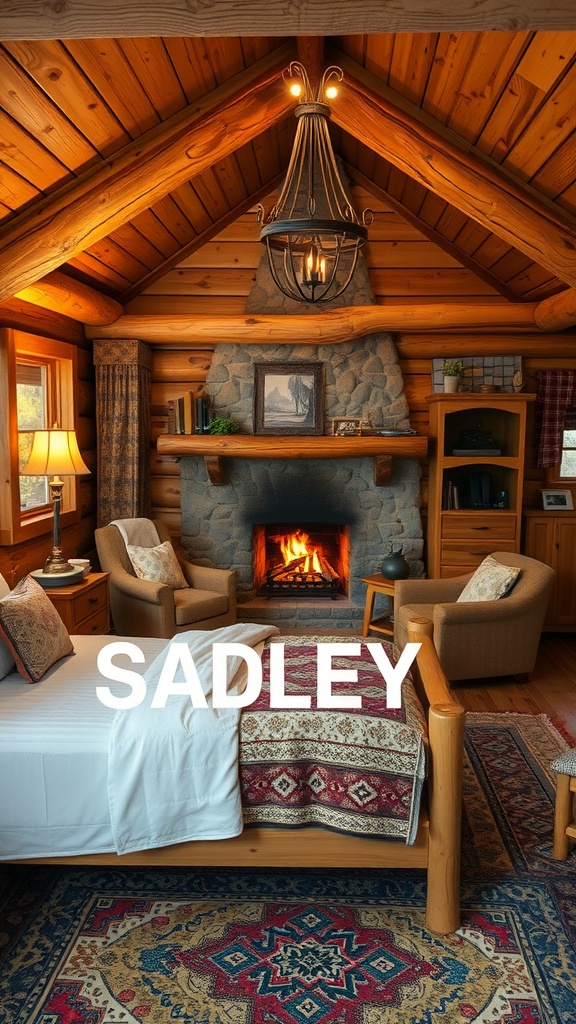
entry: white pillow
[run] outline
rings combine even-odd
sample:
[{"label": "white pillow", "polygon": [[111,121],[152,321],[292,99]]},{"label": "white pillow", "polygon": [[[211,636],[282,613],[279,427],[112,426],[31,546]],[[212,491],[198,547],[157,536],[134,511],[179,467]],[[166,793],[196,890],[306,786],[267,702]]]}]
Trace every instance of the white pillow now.
[{"label": "white pillow", "polygon": [[[0,681],[10,672],[14,669],[15,665],[14,659],[4,640],[0,637]],[[10,593],[10,588],[3,576],[0,574],[0,600]]]},{"label": "white pillow", "polygon": [[183,589],[189,586],[183,574],[182,570],[170,541],[166,541],[155,547],[147,547],[132,545],[127,545],[127,551],[137,576],[142,579],[164,584],[176,589]]},{"label": "white pillow", "polygon": [[508,593],[514,585],[521,571],[518,567],[504,565],[496,560],[491,556],[487,556],[479,566],[457,599],[458,602],[470,602],[496,600]]}]

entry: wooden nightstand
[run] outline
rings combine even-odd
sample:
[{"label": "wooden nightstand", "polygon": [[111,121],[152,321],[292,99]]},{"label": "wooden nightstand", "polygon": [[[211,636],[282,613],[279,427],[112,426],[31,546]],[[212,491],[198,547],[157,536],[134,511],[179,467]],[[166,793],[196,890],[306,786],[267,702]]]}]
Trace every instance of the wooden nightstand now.
[{"label": "wooden nightstand", "polygon": [[45,592],[56,608],[70,634],[91,634],[106,635],[110,629],[108,573],[91,573],[78,583],[56,588],[46,588]]},{"label": "wooden nightstand", "polygon": [[[376,573],[361,580],[367,585],[365,609],[363,625],[362,636],[368,636],[370,630],[393,638],[394,632],[394,625],[391,617],[393,606],[395,581],[386,578],[380,573]],[[372,619],[376,594],[381,594],[388,598],[389,609],[387,615]]]}]

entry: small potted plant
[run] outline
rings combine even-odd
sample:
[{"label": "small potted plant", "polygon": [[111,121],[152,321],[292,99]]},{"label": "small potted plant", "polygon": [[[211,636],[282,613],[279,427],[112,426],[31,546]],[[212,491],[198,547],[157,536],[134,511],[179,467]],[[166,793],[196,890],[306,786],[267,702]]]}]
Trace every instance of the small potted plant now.
[{"label": "small potted plant", "polygon": [[238,424],[230,417],[215,417],[210,421],[209,429],[210,433],[220,435],[227,435],[237,433],[239,430]]},{"label": "small potted plant", "polygon": [[444,362],[443,368],[444,380],[444,393],[454,393],[458,391],[458,383],[463,374],[463,362],[459,359],[448,360]]}]

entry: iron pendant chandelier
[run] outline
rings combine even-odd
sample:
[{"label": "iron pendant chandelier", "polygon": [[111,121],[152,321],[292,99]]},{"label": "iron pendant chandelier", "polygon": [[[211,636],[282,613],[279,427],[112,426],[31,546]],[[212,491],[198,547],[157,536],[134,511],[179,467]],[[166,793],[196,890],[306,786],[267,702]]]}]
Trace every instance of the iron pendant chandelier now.
[{"label": "iron pendant chandelier", "polygon": [[292,79],[291,93],[304,98],[294,111],[298,121],[295,140],[285,180],[279,198],[267,215],[260,204],[258,211],[258,221],[263,224],[259,239],[266,247],[271,274],[276,285],[287,297],[308,303],[329,302],[342,294],[350,282],[357,264],[359,252],[368,239],[367,226],[373,220],[370,210],[364,210],[361,223],[349,201],[342,183],[330,139],[328,125],[330,107],[321,100],[337,96],[337,83],[343,80],[343,70],[331,65],[323,74],[314,99],[307,71],[301,63],[293,61],[284,72],[284,80]]}]

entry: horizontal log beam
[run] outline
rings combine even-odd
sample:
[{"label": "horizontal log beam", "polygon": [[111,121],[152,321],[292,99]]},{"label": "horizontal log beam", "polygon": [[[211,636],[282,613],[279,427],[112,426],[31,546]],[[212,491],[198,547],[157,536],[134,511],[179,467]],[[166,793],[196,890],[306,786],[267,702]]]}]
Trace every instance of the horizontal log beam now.
[{"label": "horizontal log beam", "polygon": [[374,0],[305,0],[289,6],[282,0],[205,0],[201,3],[192,3],[188,0],[173,0],[169,5],[153,0],[125,0],[120,4],[115,0],[69,0],[65,3],[48,3],[44,0],[2,0],[0,7],[0,39],[67,38],[118,38],[135,36],[210,36],[319,34],[336,35],[364,33],[503,30],[516,31],[540,28],[554,30],[576,28],[576,9],[570,0],[512,0],[504,5],[498,0],[435,0],[406,0],[392,4]]},{"label": "horizontal log beam", "polygon": [[0,242],[0,300],[19,292],[151,206],[181,184],[199,174],[292,112],[295,104],[282,79],[282,72],[296,51],[288,44],[262,60],[123,149],[119,154],[93,170],[16,219]]},{"label": "horizontal log beam", "polygon": [[576,289],[570,288],[539,302],[535,309],[534,318],[535,323],[542,331],[558,331],[576,325]]},{"label": "horizontal log beam", "polygon": [[460,149],[444,135],[438,134],[410,112],[394,104],[370,74],[342,55],[345,77],[331,110],[333,122],[406,174],[548,270],[571,286],[576,286],[576,221],[567,215],[563,216],[533,192],[470,149]]},{"label": "horizontal log beam", "polygon": [[246,344],[296,344],[305,341],[319,345],[346,342],[380,331],[414,331],[462,329],[469,331],[534,331],[534,304],[498,305],[434,303],[416,306],[366,306],[348,307],[311,315],[245,315],[239,316],[125,315],[108,327],[87,329],[87,335],[94,339],[132,338],[160,345],[192,345],[201,343],[232,342]]},{"label": "horizontal log beam", "polygon": [[87,285],[70,277],[59,271],[53,271],[41,279],[16,293],[16,298],[23,299],[38,306],[48,309],[89,325],[100,326],[111,324],[123,314],[123,306],[113,298],[104,295]]}]

